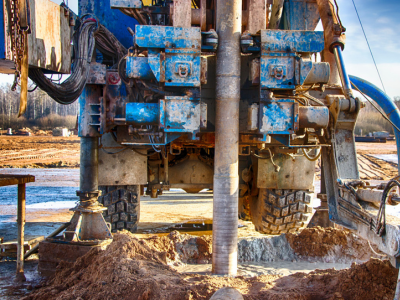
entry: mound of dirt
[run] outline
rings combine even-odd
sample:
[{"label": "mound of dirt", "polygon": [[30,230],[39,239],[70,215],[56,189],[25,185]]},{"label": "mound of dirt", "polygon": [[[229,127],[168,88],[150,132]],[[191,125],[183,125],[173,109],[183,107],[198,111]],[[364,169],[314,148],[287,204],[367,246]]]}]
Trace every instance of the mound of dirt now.
[{"label": "mound of dirt", "polygon": [[[305,259],[309,261],[314,261],[314,258],[324,258],[323,260],[327,262],[340,262],[344,263],[349,262],[363,262],[368,260],[371,258],[382,258],[383,254],[379,250],[375,249],[372,251],[367,241],[346,230],[341,230],[333,228],[323,228],[319,227],[307,228],[303,229],[300,233],[289,233],[285,235],[291,247],[300,259]],[[378,256],[374,251],[378,253]]]},{"label": "mound of dirt", "polygon": [[[350,269],[339,271],[333,269],[325,270],[316,270],[310,274],[300,273],[284,277],[273,275],[264,275],[256,277],[246,278],[242,276],[233,277],[225,277],[187,274],[180,274],[167,264],[183,260],[198,260],[200,257],[197,249],[203,249],[205,253],[209,253],[210,248],[202,248],[202,243],[207,242],[205,238],[200,238],[198,243],[195,237],[174,233],[167,237],[163,237],[139,240],[127,232],[114,234],[114,240],[106,250],[99,252],[91,251],[81,258],[71,267],[60,264],[55,277],[26,297],[25,300],[60,299],[64,300],[71,299],[132,299],[136,300],[155,299],[159,300],[168,299],[209,299],[214,292],[223,287],[233,287],[242,293],[245,299],[323,299],[331,300],[348,299],[360,300],[365,299],[393,299],[397,276],[397,270],[391,266],[389,262],[373,259],[361,265],[353,264]],[[196,251],[179,252],[179,247],[188,242]]]},{"label": "mound of dirt", "polygon": [[174,265],[182,263],[201,264],[206,264],[211,263],[212,257],[212,236],[193,236],[186,234],[181,234],[177,231],[173,231],[167,236],[158,237],[156,236],[146,239],[145,238],[146,244],[155,250],[161,252],[166,252],[168,264],[174,264]]},{"label": "mound of dirt", "polygon": [[347,300],[384,299],[388,300],[393,298],[395,290],[398,270],[391,266],[390,261],[382,261],[378,259],[372,259],[369,261],[359,265],[355,263],[348,269],[338,271],[333,269],[323,270],[316,270],[308,274],[298,273],[277,279],[271,289],[266,291],[262,291],[257,299],[310,299],[333,300]]}]

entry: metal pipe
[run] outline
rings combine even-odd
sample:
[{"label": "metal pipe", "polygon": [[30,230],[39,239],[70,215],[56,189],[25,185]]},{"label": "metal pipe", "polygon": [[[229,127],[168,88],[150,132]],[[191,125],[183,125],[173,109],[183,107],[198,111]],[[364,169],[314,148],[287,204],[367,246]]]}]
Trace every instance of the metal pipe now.
[{"label": "metal pipe", "polygon": [[80,191],[83,192],[93,192],[98,190],[98,137],[81,137],[80,140]]},{"label": "metal pipe", "polygon": [[168,153],[166,153],[166,157],[163,158],[164,170],[164,183],[168,185],[169,183],[169,172],[168,157]]},{"label": "metal pipe", "polygon": [[219,39],[219,46],[217,52],[216,77],[216,104],[214,178],[213,223],[213,247],[212,270],[213,274],[230,275],[235,275],[237,271],[237,237],[238,215],[238,155],[239,121],[240,81],[240,64],[241,60],[240,47],[242,12],[242,0],[227,1],[223,0],[217,0],[216,29]]},{"label": "metal pipe", "polygon": [[302,106],[304,107],[299,107],[299,127],[302,128],[325,128],[328,126],[329,120],[329,110],[327,107],[307,106]]},{"label": "metal pipe", "polygon": [[16,281],[21,282],[26,280],[24,273],[24,248],[25,250],[24,243],[24,236],[25,216],[26,212],[25,208],[26,204],[26,187],[25,183],[21,183],[23,184],[18,184],[18,194],[17,217],[18,233],[17,256]]},{"label": "metal pipe", "polygon": [[[377,87],[371,83],[367,81],[357,77],[349,75],[349,80],[363,93],[375,101],[383,110],[388,118],[400,129],[400,114],[399,110],[396,105],[389,96]],[[394,132],[395,136],[397,149],[398,161],[400,161],[400,132],[394,127]],[[400,163],[397,168],[400,175]]]},{"label": "metal pipe", "polygon": [[[55,236],[61,232],[68,227],[68,226],[72,224],[69,222],[62,224],[59,228],[54,231],[49,235],[45,238],[51,238]],[[24,258],[25,260],[30,257],[29,256],[38,251],[40,243],[36,243],[38,244],[35,246],[27,252],[25,253]]]},{"label": "metal pipe", "polygon": [[274,0],[273,3],[271,13],[271,20],[270,18],[268,29],[278,29],[280,24],[284,4],[284,0]]},{"label": "metal pipe", "polygon": [[342,51],[341,46],[337,45],[333,47],[333,50],[341,81],[342,85],[342,90],[344,94],[347,98],[349,98],[353,96],[349,77],[346,70],[343,57],[342,55]]}]

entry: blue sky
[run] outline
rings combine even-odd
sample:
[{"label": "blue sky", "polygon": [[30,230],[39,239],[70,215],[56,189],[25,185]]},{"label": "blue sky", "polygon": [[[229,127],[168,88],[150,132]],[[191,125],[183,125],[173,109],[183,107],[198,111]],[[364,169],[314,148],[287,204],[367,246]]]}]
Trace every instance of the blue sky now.
[{"label": "blue sky", "polygon": [[[400,0],[354,0],[356,5],[368,39],[382,78],[387,94],[391,97],[400,96]],[[354,9],[352,0],[337,0],[339,7],[339,13],[343,24],[346,28],[347,43],[344,52],[344,56],[348,73],[365,79],[382,88],[381,84],[370,54],[356,14]],[[78,0],[68,0],[68,4],[73,11],[77,12],[78,8]],[[52,0],[57,3],[61,3],[63,0]],[[320,31],[322,26],[318,26]]]},{"label": "blue sky", "polygon": [[[400,0],[354,0],[356,5],[379,70],[387,93],[391,97],[400,96]],[[339,12],[343,25],[347,28],[346,32],[347,40],[344,52],[344,56],[348,73],[365,79],[382,88],[370,54],[355,11],[351,0],[337,0],[339,7]]]}]

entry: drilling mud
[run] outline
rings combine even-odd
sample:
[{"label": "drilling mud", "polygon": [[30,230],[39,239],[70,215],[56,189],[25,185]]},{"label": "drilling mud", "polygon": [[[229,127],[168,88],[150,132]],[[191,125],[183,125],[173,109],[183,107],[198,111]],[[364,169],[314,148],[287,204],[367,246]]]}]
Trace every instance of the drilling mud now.
[{"label": "drilling mud", "polygon": [[[209,273],[193,274],[176,271],[187,263],[208,264],[211,258],[211,237],[198,237],[172,232],[167,236],[138,239],[131,232],[115,233],[113,243],[104,251],[91,251],[82,257],[71,267],[61,263],[54,278],[34,288],[33,292],[23,299],[141,299],[209,299],[216,290],[226,286],[235,288],[242,293],[245,299],[325,299],[329,300],[350,299],[393,299],[398,271],[387,261],[373,258],[369,248],[363,248],[362,257],[356,256],[355,260],[367,259],[367,262],[361,264],[353,263],[350,268],[339,270],[332,268],[324,270],[317,269],[309,273],[299,272],[289,276],[271,275],[250,276],[241,274],[235,278],[214,276]],[[335,246],[340,247],[345,254],[353,244],[363,241],[346,233],[342,235],[338,229],[318,229],[307,229],[297,235],[289,235],[286,242],[291,251],[291,259],[295,262],[305,255],[321,260],[335,252]],[[313,238],[312,247],[298,247],[300,241],[308,241]],[[285,235],[280,242],[284,244]]]}]

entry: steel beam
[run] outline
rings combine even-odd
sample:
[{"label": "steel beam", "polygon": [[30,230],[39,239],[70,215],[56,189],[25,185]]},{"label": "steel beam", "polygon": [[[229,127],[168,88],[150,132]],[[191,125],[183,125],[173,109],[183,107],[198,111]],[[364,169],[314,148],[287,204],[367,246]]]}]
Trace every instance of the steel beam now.
[{"label": "steel beam", "polygon": [[217,52],[216,79],[216,105],[214,179],[213,224],[213,249],[212,270],[213,274],[230,275],[235,275],[237,271],[237,237],[238,215],[238,154],[239,120],[240,82],[240,45],[242,14],[242,0],[227,1],[223,0],[217,0],[217,14],[216,30],[219,37],[219,46]]}]

